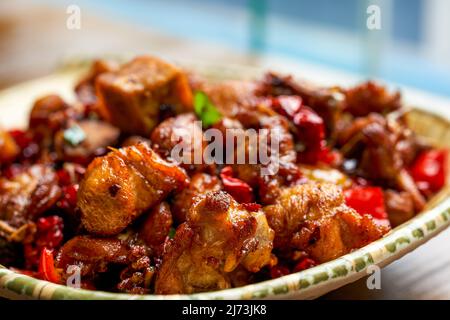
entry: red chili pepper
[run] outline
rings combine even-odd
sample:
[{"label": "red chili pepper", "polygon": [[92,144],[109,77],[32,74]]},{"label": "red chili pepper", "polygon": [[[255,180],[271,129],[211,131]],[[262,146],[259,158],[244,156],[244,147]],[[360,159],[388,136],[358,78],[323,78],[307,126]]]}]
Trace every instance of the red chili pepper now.
[{"label": "red chili pepper", "polygon": [[32,141],[32,140],[28,132],[21,130],[15,129],[17,130],[10,130],[9,133],[13,138],[18,146],[22,149],[26,148]]},{"label": "red chili pepper", "polygon": [[234,197],[234,199],[240,203],[252,203],[254,199],[253,196],[253,189],[245,182],[237,178],[232,177],[233,172],[231,167],[227,166],[222,169],[220,174],[224,187],[225,191],[227,191],[230,195]]},{"label": "red chili pepper", "polygon": [[61,282],[61,278],[59,274],[56,270],[54,264],[53,250],[50,250],[46,248],[44,248],[41,253],[39,262],[39,266],[38,271],[42,279],[55,283],[59,284]]},{"label": "red chili pepper", "polygon": [[290,270],[286,266],[280,265],[276,265],[270,268],[270,275],[272,279],[278,278],[286,275],[290,274]]},{"label": "red chili pepper", "polygon": [[35,156],[39,153],[39,146],[33,139],[33,135],[32,133],[28,131],[18,130],[10,130],[9,133],[12,136],[16,143],[19,147],[21,151],[21,157],[24,159],[29,159],[34,157]]},{"label": "red chili pepper", "polygon": [[433,193],[437,192],[445,185],[446,173],[446,168],[447,150],[429,150],[421,153],[417,158],[411,168],[411,174],[417,185],[420,190],[425,193]]},{"label": "red chili pepper", "polygon": [[45,247],[49,249],[57,248],[61,243],[63,239],[63,226],[64,228],[63,219],[60,217],[55,215],[51,216],[39,218],[36,224],[37,228],[37,237],[36,242],[39,248]]},{"label": "red chili pepper", "polygon": [[302,98],[298,96],[286,96],[282,95],[272,98],[272,101],[271,99],[272,108],[279,113],[291,119],[295,116],[295,114],[299,112],[303,104]]},{"label": "red chili pepper", "polygon": [[361,214],[368,214],[370,215],[381,224],[385,225],[389,225],[388,215],[385,209],[384,194],[382,189],[378,187],[357,186],[350,189],[345,190],[344,193],[346,204],[350,207],[354,209]]},{"label": "red chili pepper", "polygon": [[3,170],[3,174],[6,178],[11,180],[12,179],[23,171],[23,166],[20,164],[11,164]]},{"label": "red chili pepper", "polygon": [[68,171],[63,169],[61,169],[57,171],[58,180],[59,184],[65,186],[65,185],[69,185],[71,182],[71,177]]},{"label": "red chili pepper", "polygon": [[297,272],[302,271],[308,269],[317,265],[315,261],[309,258],[303,258],[298,262],[294,268],[294,272]]},{"label": "red chili pepper", "polygon": [[36,224],[37,229],[34,244],[24,244],[24,255],[26,263],[26,268],[32,268],[36,267],[39,263],[39,255],[43,248],[52,249],[58,248],[61,244],[63,240],[63,229],[64,227],[63,220],[61,217],[54,215],[56,216],[51,216],[39,218]]},{"label": "red chili pepper", "polygon": [[79,186],[78,184],[70,184],[72,185],[64,186],[62,188],[63,197],[59,200],[57,204],[60,208],[65,209],[71,209],[76,207],[77,199],[77,194]]},{"label": "red chili pepper", "polygon": [[304,163],[314,164],[320,162],[330,164],[336,161],[338,155],[330,151],[326,145],[325,134],[325,125],[323,120],[315,111],[308,107],[303,105],[303,102],[301,98],[297,96],[279,96],[271,100],[272,108],[279,113],[285,116],[293,122],[298,131],[298,139],[301,140],[305,147],[304,151],[300,152],[298,160]]},{"label": "red chili pepper", "polygon": [[301,139],[307,148],[318,149],[322,149],[321,145],[324,140],[325,136],[325,129],[323,119],[316,113],[308,107],[304,106],[297,112],[292,120],[296,126],[299,131],[299,139]]}]

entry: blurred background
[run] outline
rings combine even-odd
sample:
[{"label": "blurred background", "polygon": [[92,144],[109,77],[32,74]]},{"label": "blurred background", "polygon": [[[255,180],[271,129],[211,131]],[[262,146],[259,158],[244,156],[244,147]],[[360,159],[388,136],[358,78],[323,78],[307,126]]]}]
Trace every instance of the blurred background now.
[{"label": "blurred background", "polygon": [[[252,65],[291,72],[298,76],[325,83],[338,84],[369,78],[378,78],[407,92],[418,105],[424,104],[427,109],[440,104],[440,113],[450,113],[450,1],[446,0],[187,0],[90,0],[0,0],[0,89],[26,80],[50,74],[69,60],[104,55],[147,53],[158,54],[165,58]],[[406,299],[450,299],[450,258],[449,254],[450,235],[447,231],[406,257],[384,269],[382,273],[382,290],[368,290],[364,279],[327,295],[327,299],[401,298]],[[366,11],[372,5],[377,5],[380,10],[380,29],[370,30],[366,22],[372,15]],[[80,17],[78,26],[74,15]]]},{"label": "blurred background", "polygon": [[[22,0],[14,1],[0,0],[0,87],[51,72],[63,60],[73,56],[141,52],[159,53],[169,57],[252,64],[270,66],[291,61],[300,65],[344,72],[362,78],[377,77],[396,84],[409,86],[446,96],[450,96],[450,20],[447,16],[450,12],[450,1],[444,0],[257,0],[99,0],[95,1],[81,0]],[[369,30],[367,26],[367,8],[374,4],[380,7],[381,30]],[[71,29],[66,26],[71,12],[70,5],[75,5],[80,11],[80,29]]]}]

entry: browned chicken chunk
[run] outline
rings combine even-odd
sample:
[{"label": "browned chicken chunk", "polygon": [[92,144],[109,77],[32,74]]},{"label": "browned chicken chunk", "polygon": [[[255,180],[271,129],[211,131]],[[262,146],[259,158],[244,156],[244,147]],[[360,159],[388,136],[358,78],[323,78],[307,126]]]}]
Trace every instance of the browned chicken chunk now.
[{"label": "browned chicken chunk", "polygon": [[[117,128],[106,122],[97,120],[81,120],[83,121],[74,122],[68,125],[68,128],[58,131],[55,136],[55,148],[59,158],[65,161],[81,163],[89,163],[94,157],[105,153],[107,147],[115,145],[119,137],[120,132]],[[72,136],[75,136],[76,140],[72,140]]]},{"label": "browned chicken chunk", "polygon": [[33,220],[56,203],[61,194],[56,174],[52,168],[44,165],[35,164],[18,174],[10,180],[0,177],[0,222],[6,223],[10,227],[10,231],[0,229],[0,235],[9,236],[18,228],[24,225],[29,221]]},{"label": "browned chicken chunk", "polygon": [[189,171],[200,170],[207,167],[203,160],[203,151],[206,146],[206,141],[203,141],[203,132],[196,116],[192,113],[187,113],[169,118],[159,124],[153,131],[150,138],[152,143],[152,148],[164,158],[170,158],[179,162],[182,167]]},{"label": "browned chicken chunk", "polygon": [[58,95],[47,95],[37,100],[34,104],[30,113],[29,124],[29,128],[34,132],[34,138],[40,142],[41,146],[48,147],[53,144],[53,135],[59,130],[65,127],[69,119],[73,118],[77,115],[77,110],[69,105]]},{"label": "browned chicken chunk", "polygon": [[414,217],[415,213],[413,197],[407,191],[399,192],[392,190],[386,190],[384,193],[386,210],[388,214],[390,222],[393,228],[405,222]]},{"label": "browned chicken chunk", "polygon": [[240,205],[227,193],[221,191],[217,192],[210,192],[198,197],[189,212],[186,223],[179,226],[172,243],[170,243],[163,257],[163,261],[156,279],[155,288],[156,293],[164,294],[189,293],[223,289],[231,287],[230,274],[240,265],[252,272],[256,272],[270,261],[272,246],[273,234],[262,211],[250,212]]},{"label": "browned chicken chunk", "polygon": [[97,238],[90,236],[76,236],[67,242],[59,251],[56,258],[56,267],[62,269],[62,279],[65,283],[74,270],[69,270],[69,266],[75,266],[80,268],[81,282],[82,287],[90,283],[97,278],[97,276],[110,270],[111,265],[123,266],[124,268],[120,275],[121,282],[116,287],[121,291],[141,294],[148,293],[150,282],[154,273],[154,269],[150,264],[149,252],[146,246],[133,243],[129,241],[116,238]]},{"label": "browned chicken chunk", "polygon": [[152,254],[159,256],[162,251],[164,242],[169,233],[173,223],[172,215],[170,210],[170,206],[166,202],[162,202],[151,210],[142,225],[139,232],[139,236],[152,251]]},{"label": "browned chicken chunk", "polygon": [[118,71],[101,74],[96,80],[96,89],[99,101],[99,107],[103,116],[126,133],[147,135],[157,125],[160,105],[172,105],[178,113],[192,109],[192,94],[185,74],[177,68],[157,58],[148,56],[141,56],[122,66]]},{"label": "browned chicken chunk", "polygon": [[82,103],[88,108],[95,109],[97,98],[95,90],[95,82],[98,76],[103,73],[110,72],[114,72],[118,70],[119,66],[117,62],[108,60],[97,60],[92,63],[89,73],[76,85],[75,90],[77,96]]},{"label": "browned chicken chunk", "polygon": [[284,189],[276,203],[264,208],[269,224],[275,231],[274,247],[280,250],[293,249],[307,252],[315,261],[326,262],[348,253],[352,250],[363,246],[381,237],[387,230],[375,223],[369,215],[362,216],[352,209],[345,205],[341,189],[333,184],[306,184]]},{"label": "browned chicken chunk", "polygon": [[115,150],[105,156],[97,158],[90,164],[80,185],[77,204],[82,213],[81,219],[84,227],[91,233],[101,235],[113,235],[118,233],[128,226],[131,222],[145,211],[162,201],[171,191],[187,184],[187,176],[182,169],[161,159],[152,149],[143,143]]},{"label": "browned chicken chunk", "polygon": [[4,130],[0,129],[0,165],[3,163],[7,163],[13,160],[19,153],[20,152],[19,148],[12,137],[7,131],[2,131]]},{"label": "browned chicken chunk", "polygon": [[217,191],[221,190],[222,186],[220,180],[216,176],[212,176],[208,174],[204,173],[197,173],[192,176],[189,186],[184,189],[180,192],[175,195],[172,204],[172,209],[174,216],[175,220],[179,223],[185,222],[187,214],[194,201],[196,196],[203,194],[209,191]]}]

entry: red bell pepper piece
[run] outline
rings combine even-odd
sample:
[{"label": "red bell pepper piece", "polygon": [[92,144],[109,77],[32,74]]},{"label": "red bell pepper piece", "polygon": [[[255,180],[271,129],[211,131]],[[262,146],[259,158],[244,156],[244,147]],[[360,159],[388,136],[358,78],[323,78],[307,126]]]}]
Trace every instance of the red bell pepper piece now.
[{"label": "red bell pepper piece", "polygon": [[350,207],[354,209],[361,214],[368,214],[372,216],[378,223],[389,226],[390,225],[387,212],[385,208],[384,195],[383,191],[380,187],[358,186],[350,189],[345,190],[344,193],[346,204]]},{"label": "red bell pepper piece", "polygon": [[227,166],[222,169],[220,174],[224,187],[225,191],[227,191],[234,199],[240,203],[252,203],[254,199],[253,198],[253,189],[245,182],[237,178],[232,177],[233,172],[231,167]]},{"label": "red bell pepper piece", "polygon": [[298,262],[294,268],[294,272],[297,272],[305,270],[313,267],[317,265],[317,263],[313,260],[309,258],[303,258]]},{"label": "red bell pepper piece", "polygon": [[429,150],[421,153],[414,162],[410,170],[412,176],[420,190],[425,193],[433,193],[437,192],[445,185],[446,175],[446,168],[447,150]]},{"label": "red bell pepper piece", "polygon": [[59,274],[56,270],[54,264],[53,250],[50,250],[46,248],[44,248],[41,253],[39,262],[39,266],[38,271],[42,279],[55,283],[59,284],[61,282],[61,278]]}]

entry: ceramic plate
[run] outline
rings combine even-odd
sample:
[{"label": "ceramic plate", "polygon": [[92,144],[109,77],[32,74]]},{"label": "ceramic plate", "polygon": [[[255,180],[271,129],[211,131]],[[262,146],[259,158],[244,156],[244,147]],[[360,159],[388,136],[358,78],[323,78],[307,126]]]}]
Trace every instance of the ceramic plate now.
[{"label": "ceramic plate", "polygon": [[[174,295],[168,296],[119,294],[70,288],[18,274],[0,266],[0,296],[15,299],[180,299],[312,299],[366,276],[372,265],[383,267],[398,259],[438,234],[450,225],[450,190],[448,186],[430,202],[426,210],[409,221],[393,230],[381,239],[351,253],[332,261],[301,272],[243,287],[220,291],[187,295]],[[50,76],[22,84],[0,92],[0,126],[9,128],[26,126],[29,110],[35,98],[55,91],[70,102],[74,98],[72,90],[75,82],[85,70],[85,65],[76,64]],[[445,116],[427,112],[418,108],[412,108],[408,115],[410,126],[421,135],[427,137],[437,145],[450,147],[450,122]],[[188,62],[186,66],[213,79],[236,78],[251,78],[261,74],[262,70],[238,66],[215,66]]]}]

